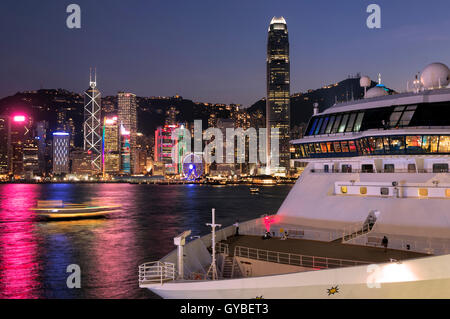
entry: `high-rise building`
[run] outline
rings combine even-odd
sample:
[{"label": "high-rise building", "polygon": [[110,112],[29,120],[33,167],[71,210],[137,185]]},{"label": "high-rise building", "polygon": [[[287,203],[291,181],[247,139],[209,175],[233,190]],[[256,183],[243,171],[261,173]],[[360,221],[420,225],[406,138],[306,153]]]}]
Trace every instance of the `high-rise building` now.
[{"label": "high-rise building", "polygon": [[90,87],[85,91],[84,100],[84,150],[92,152],[92,166],[95,174],[102,171],[102,148],[101,115],[101,93],[97,88],[96,77],[96,73],[93,82],[90,75]]},{"label": "high-rise building", "polygon": [[[130,170],[132,174],[136,173],[135,165],[136,149],[137,120],[137,103],[135,94],[123,92],[118,92],[118,115],[119,125],[124,128],[124,132],[129,133],[128,140],[129,145],[130,165]],[[123,167],[121,171],[126,171]],[[122,162],[122,166],[126,164]]]},{"label": "high-rise building", "polygon": [[25,174],[24,167],[24,147],[27,147],[34,142],[32,134],[32,122],[33,124],[32,117],[21,114],[16,114],[11,117],[10,121],[11,125],[10,130],[10,149],[11,155],[9,158],[10,163],[9,165],[11,172],[15,178],[23,178]]},{"label": "high-rise building", "polygon": [[122,124],[120,126],[120,141],[121,145],[120,160],[120,172],[123,174],[130,174],[132,173],[131,168],[131,156],[130,135],[130,131],[126,130]]},{"label": "high-rise building", "polygon": [[10,117],[6,115],[4,116],[0,116],[0,175],[8,175],[10,171],[9,161],[10,153],[9,144],[10,146]]},{"label": "high-rise building", "polygon": [[66,132],[54,132],[53,135],[53,174],[58,174],[69,173],[69,156],[70,138],[70,134]]},{"label": "high-rise building", "polygon": [[38,148],[38,155],[39,171],[42,173],[47,173],[47,140],[48,122],[46,121],[41,121],[36,123],[36,136]]},{"label": "high-rise building", "polygon": [[[184,156],[188,153],[186,142],[184,141],[185,139],[182,135],[184,131],[180,131],[179,135],[172,139],[172,133],[178,128],[184,129],[185,125],[184,124],[180,125],[166,125],[163,127],[158,127],[155,133],[155,148],[154,161],[160,163],[164,163],[165,167],[165,174],[180,174],[182,171],[182,167]],[[172,157],[172,152],[174,149],[175,158]]]},{"label": "high-rise building", "polygon": [[88,178],[88,176],[93,174],[94,171],[92,165],[92,151],[85,151],[82,149],[75,149],[70,153],[71,165],[71,173],[79,176],[83,176],[84,178]]},{"label": "high-rise building", "polygon": [[[272,173],[282,170],[286,171],[289,169],[290,157],[290,149],[289,145],[290,131],[290,71],[289,48],[288,33],[286,21],[283,17],[275,17],[271,20],[268,32],[267,57],[267,89],[266,112],[267,142],[267,166]],[[276,167],[271,160],[271,139],[277,138],[279,142],[279,167]],[[277,135],[274,130],[277,128],[279,130]]]},{"label": "high-rise building", "polygon": [[118,116],[113,116],[104,118],[103,133],[103,173],[112,175],[120,173],[120,146],[119,131]]}]

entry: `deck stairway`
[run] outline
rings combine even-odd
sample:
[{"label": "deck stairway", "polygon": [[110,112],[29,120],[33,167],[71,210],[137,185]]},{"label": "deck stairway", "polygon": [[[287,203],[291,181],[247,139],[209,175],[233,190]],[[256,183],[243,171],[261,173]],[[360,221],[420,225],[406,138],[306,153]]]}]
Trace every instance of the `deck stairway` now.
[{"label": "deck stairway", "polygon": [[355,225],[352,225],[344,229],[343,236],[339,238],[332,241],[333,242],[340,242],[344,243],[349,241],[353,239],[371,232],[374,226],[374,224],[368,225],[370,224],[364,223],[363,225],[359,224]]},{"label": "deck stairway", "polygon": [[222,273],[222,277],[225,278],[237,278],[242,277],[242,275],[239,266],[236,261],[234,257],[230,256],[226,256],[223,263]]}]

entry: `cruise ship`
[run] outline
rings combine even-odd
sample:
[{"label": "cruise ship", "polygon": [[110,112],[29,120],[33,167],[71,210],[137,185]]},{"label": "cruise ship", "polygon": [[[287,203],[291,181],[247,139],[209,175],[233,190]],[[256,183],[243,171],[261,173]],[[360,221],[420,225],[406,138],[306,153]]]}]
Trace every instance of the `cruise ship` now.
[{"label": "cruise ship", "polygon": [[[364,99],[338,103],[322,112],[316,107],[303,138],[290,141],[295,150],[292,161],[303,163],[305,169],[276,214],[221,228],[212,221],[213,233],[188,242],[189,230],[174,239],[177,249],[158,261],[148,262],[139,266],[139,286],[150,290],[163,298],[271,299],[276,298],[450,298],[450,105],[450,69],[442,63],[433,63],[426,67],[407,92],[390,94],[381,83],[369,89],[371,81],[368,77],[361,77],[361,86],[365,87]],[[239,235],[235,235],[238,225]]]}]

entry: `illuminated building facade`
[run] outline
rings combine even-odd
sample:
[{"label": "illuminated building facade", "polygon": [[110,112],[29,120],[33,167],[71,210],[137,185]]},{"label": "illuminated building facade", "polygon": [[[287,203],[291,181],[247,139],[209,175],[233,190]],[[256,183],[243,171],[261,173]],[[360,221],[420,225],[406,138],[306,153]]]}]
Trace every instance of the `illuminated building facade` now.
[{"label": "illuminated building facade", "polygon": [[120,164],[120,172],[123,174],[131,174],[131,156],[130,131],[126,130],[123,125],[121,125],[120,130],[121,154],[120,152],[120,156],[121,157]]},{"label": "illuminated building facade", "polygon": [[110,117],[104,117],[103,134],[103,174],[118,174],[120,171],[120,146],[119,133],[118,116],[114,116]]},{"label": "illuminated building facade", "polygon": [[96,74],[93,82],[90,77],[90,87],[85,91],[84,100],[84,123],[83,127],[84,131],[84,150],[92,152],[92,166],[95,172],[98,173],[102,170],[102,148],[101,115],[101,92],[97,89],[96,78]]},{"label": "illuminated building facade", "polygon": [[[178,142],[182,136],[181,134],[172,140],[172,133],[178,128],[184,128],[184,125],[166,125],[163,127],[158,127],[155,133],[155,161],[159,163],[163,163],[165,166],[165,173],[170,175],[171,174],[181,174],[183,169],[183,159],[188,150],[183,138],[181,142]],[[174,147],[177,158],[172,159],[172,151]]]},{"label": "illuminated building facade", "polygon": [[[268,161],[267,165],[270,169],[271,173],[275,172],[280,168],[285,171],[289,169],[290,157],[289,133],[290,129],[290,71],[289,48],[288,33],[286,21],[283,17],[274,17],[271,21],[268,32],[267,59],[267,89],[266,112],[266,127],[268,128],[267,141],[267,149]],[[271,136],[279,139],[279,168],[272,167],[270,159],[271,155]],[[279,131],[278,136],[275,136],[274,128],[278,128]]]},{"label": "illuminated building facade", "polygon": [[12,116],[10,120],[11,125],[10,130],[10,149],[11,155],[9,159],[11,172],[15,178],[23,178],[25,174],[24,167],[24,148],[29,146],[30,144],[34,143],[32,133],[32,118],[28,116],[22,114],[18,114]]},{"label": "illuminated building facade", "polygon": [[10,141],[10,116],[0,116],[0,175],[7,175],[10,171],[9,161],[10,153],[9,149]]},{"label": "illuminated building facade", "polygon": [[94,171],[93,167],[92,166],[92,156],[93,158],[92,152],[88,151],[84,151],[83,149],[79,149],[75,150],[70,153],[71,165],[71,173],[80,176],[85,176],[92,175]]},{"label": "illuminated building facade", "polygon": [[123,135],[124,139],[128,139],[126,143],[123,139],[122,143],[124,146],[127,142],[129,145],[129,150],[128,152],[130,157],[129,161],[130,169],[130,173],[135,173],[136,142],[137,128],[137,102],[135,94],[123,92],[118,92],[118,120],[120,125],[124,127],[124,132],[128,132],[129,135]]},{"label": "illuminated building facade", "polygon": [[53,174],[65,174],[69,173],[69,158],[70,138],[70,134],[66,132],[54,132],[53,135]]}]

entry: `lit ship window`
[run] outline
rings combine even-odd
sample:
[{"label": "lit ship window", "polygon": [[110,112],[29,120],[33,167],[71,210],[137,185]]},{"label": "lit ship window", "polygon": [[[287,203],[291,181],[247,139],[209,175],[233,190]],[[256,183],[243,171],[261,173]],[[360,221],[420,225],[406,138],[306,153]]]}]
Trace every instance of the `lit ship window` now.
[{"label": "lit ship window", "polygon": [[424,197],[428,196],[428,189],[424,188],[421,188],[418,190],[419,196]]},{"label": "lit ship window", "polygon": [[360,194],[363,195],[367,194],[367,187],[360,187]]},{"label": "lit ship window", "polygon": [[450,189],[446,189],[446,197],[450,197]]},{"label": "lit ship window", "polygon": [[346,194],[348,190],[347,191],[347,186],[341,186],[341,192],[342,194]]}]

